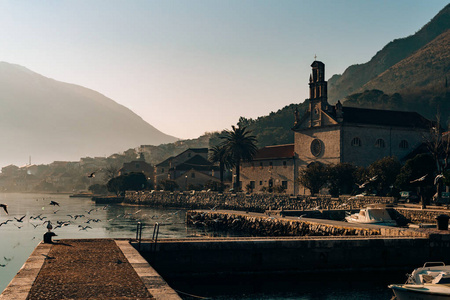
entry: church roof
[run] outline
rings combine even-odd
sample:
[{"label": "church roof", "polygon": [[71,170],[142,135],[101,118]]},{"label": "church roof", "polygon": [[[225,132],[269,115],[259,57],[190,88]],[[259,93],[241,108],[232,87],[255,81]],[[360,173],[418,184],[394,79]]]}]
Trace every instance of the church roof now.
[{"label": "church roof", "polygon": [[398,111],[384,110],[368,109],[351,107],[346,107],[342,107],[343,111],[343,119],[344,123],[348,123],[369,124],[373,125],[396,126],[401,127],[424,128],[429,129],[433,125],[432,122],[415,112]]},{"label": "church roof", "polygon": [[292,158],[294,155],[294,144],[285,144],[287,145],[282,145],[268,146],[258,149],[258,151],[254,157],[253,160],[271,159],[288,158]]}]

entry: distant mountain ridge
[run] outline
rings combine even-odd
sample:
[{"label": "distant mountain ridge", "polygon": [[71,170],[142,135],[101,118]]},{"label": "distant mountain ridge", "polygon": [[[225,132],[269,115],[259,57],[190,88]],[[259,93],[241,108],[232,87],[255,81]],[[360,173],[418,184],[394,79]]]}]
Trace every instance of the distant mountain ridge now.
[{"label": "distant mountain ridge", "polygon": [[429,85],[445,85],[446,75],[450,73],[450,29],[443,33],[414,53],[391,67],[364,85],[357,91],[362,92],[365,90],[378,89],[386,93],[393,93],[398,92],[406,88],[417,87],[421,87]]},{"label": "distant mountain ridge", "polygon": [[382,50],[378,51],[375,55],[368,63],[353,65],[347,68],[342,75],[333,75],[328,81],[328,92],[329,102],[333,104],[349,95],[358,92],[367,83],[388,69],[402,60],[408,57],[446,31],[450,28],[450,4],[448,4],[429,22],[416,33],[405,38],[397,39],[387,44]]},{"label": "distant mountain ridge", "polygon": [[97,92],[77,85],[61,82],[45,77],[18,65],[0,62],[0,134],[3,143],[0,149],[0,166],[11,164],[21,165],[27,163],[29,155],[37,163],[45,163],[57,160],[78,160],[82,157],[89,156],[104,156],[144,144],[157,145],[176,141],[176,138],[165,134],[153,127],[132,111]]}]

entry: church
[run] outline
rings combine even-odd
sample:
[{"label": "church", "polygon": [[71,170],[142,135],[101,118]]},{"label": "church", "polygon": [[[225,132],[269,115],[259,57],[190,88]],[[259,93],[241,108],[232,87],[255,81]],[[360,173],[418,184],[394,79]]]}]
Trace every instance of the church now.
[{"label": "church", "polygon": [[339,101],[334,106],[329,104],[327,98],[327,81],[325,81],[325,65],[319,61],[314,61],[311,66],[312,70],[309,81],[309,108],[302,117],[296,110],[294,124],[292,128],[294,132],[294,144],[265,147],[259,150],[252,162],[243,163],[241,173],[241,185],[244,189],[249,186],[255,192],[280,185],[286,188],[286,193],[296,195],[302,195],[309,192],[298,184],[297,180],[299,171],[315,161],[326,164],[350,163],[356,166],[362,166],[366,167],[376,160],[389,156],[394,156],[401,160],[423,143],[424,137],[428,136],[433,123],[416,112],[393,111],[346,107]]}]

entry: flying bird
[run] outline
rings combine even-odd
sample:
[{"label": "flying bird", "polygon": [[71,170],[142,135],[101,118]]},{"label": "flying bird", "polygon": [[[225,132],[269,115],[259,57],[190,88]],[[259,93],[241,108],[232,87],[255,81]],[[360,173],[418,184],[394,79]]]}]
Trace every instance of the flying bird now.
[{"label": "flying bird", "polygon": [[90,173],[87,177],[90,178],[94,178],[95,176],[95,172]]},{"label": "flying bird", "polygon": [[58,206],[60,206],[58,202],[54,201],[51,201],[49,205]]},{"label": "flying bird", "polygon": [[0,208],[1,206],[7,215],[8,215],[7,204],[0,204]]},{"label": "flying bird", "polygon": [[22,216],[22,217],[18,219],[15,217],[13,218],[17,220],[17,222],[23,222],[23,218],[24,219],[26,215]]},{"label": "flying bird", "polygon": [[79,225],[77,226],[81,228],[78,230],[87,230],[88,228],[92,229],[93,228],[89,226],[85,226]]},{"label": "flying bird", "polygon": [[376,175],[374,176],[368,180],[371,182],[376,181],[378,177],[378,175]]},{"label": "flying bird", "polygon": [[435,177],[434,182],[434,184],[435,186],[440,178],[444,178],[444,175],[443,174],[439,174]]},{"label": "flying bird", "polygon": [[428,174],[425,174],[425,175],[417,179],[410,181],[410,183],[420,182],[424,181]]}]

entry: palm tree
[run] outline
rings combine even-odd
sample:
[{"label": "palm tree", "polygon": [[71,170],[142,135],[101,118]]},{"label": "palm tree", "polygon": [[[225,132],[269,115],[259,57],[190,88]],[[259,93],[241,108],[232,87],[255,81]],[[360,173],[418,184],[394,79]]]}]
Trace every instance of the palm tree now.
[{"label": "palm tree", "polygon": [[232,126],[232,130],[226,130],[224,134],[225,135],[220,137],[225,141],[220,145],[225,148],[227,153],[231,156],[232,164],[235,168],[235,174],[236,176],[234,190],[239,191],[240,173],[240,161],[251,161],[254,156],[257,152],[257,148],[256,143],[257,141],[255,136],[251,135],[251,131],[247,130],[246,126],[242,127],[238,127]]},{"label": "palm tree", "polygon": [[215,163],[219,163],[220,173],[220,180],[221,184],[220,191],[224,190],[223,189],[224,181],[224,174],[225,168],[229,169],[233,167],[232,157],[230,155],[227,151],[226,147],[223,145],[216,145],[211,148],[209,153],[209,157],[208,158],[210,162]]}]

